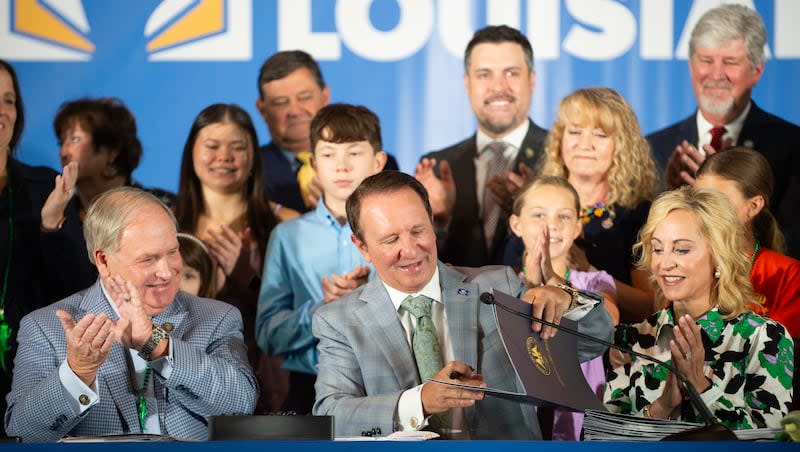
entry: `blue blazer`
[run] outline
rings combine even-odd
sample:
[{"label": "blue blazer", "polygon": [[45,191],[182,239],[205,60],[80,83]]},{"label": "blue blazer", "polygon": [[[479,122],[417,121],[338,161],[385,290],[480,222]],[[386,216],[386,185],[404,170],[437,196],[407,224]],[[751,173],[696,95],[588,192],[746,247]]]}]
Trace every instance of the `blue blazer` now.
[{"label": "blue blazer", "polygon": [[[363,431],[378,427],[385,435],[397,430],[395,415],[401,394],[406,390],[421,384],[414,358],[396,311],[380,278],[375,278],[352,293],[318,309],[313,317],[312,330],[320,341],[318,348],[320,352],[314,415],[335,415],[335,428],[337,436],[357,436]],[[496,267],[480,272],[474,279],[440,262],[438,266],[443,300],[455,359],[474,366],[490,387],[514,391],[524,391],[502,344],[492,308],[479,302],[479,295],[484,291],[495,289],[514,295],[520,295],[525,287],[509,267]],[[541,433],[533,406],[489,396],[463,411],[471,439],[541,439]],[[581,331],[605,339],[611,339],[612,327],[608,313],[599,305],[580,321]],[[589,343],[579,343],[579,358],[583,361],[603,353],[604,347]]]},{"label": "blue blazer", "polygon": [[[64,331],[55,313],[59,309],[67,311],[77,320],[88,313],[105,313],[114,320],[118,319],[103,293],[99,281],[86,290],[33,312],[23,318],[18,335],[19,346],[15,361],[12,389],[7,397],[8,407],[5,416],[6,429],[9,435],[22,437],[24,442],[54,442],[67,435],[76,436],[141,433],[136,408],[129,349],[116,342],[97,374],[99,402],[80,415],[74,412],[68,400],[59,377],[59,367],[66,358],[67,348]],[[206,439],[208,416],[227,414],[253,414],[259,387],[248,362],[243,337],[241,316],[236,308],[220,301],[198,298],[179,291],[173,303],[153,320],[156,325],[171,323],[170,341],[173,352],[172,371],[168,379],[154,372],[154,386],[162,434],[185,438]]]},{"label": "blue blazer", "polygon": [[[800,127],[762,110],[752,100],[750,110],[745,120],[736,145],[752,148],[764,155],[769,163],[773,172],[775,185],[770,207],[785,235],[787,244],[787,254],[795,258],[800,258],[800,195]],[[666,169],[667,162],[677,145],[684,140],[694,144],[698,142],[696,112],[682,121],[650,134],[647,138],[652,148],[657,164],[662,170]]]}]

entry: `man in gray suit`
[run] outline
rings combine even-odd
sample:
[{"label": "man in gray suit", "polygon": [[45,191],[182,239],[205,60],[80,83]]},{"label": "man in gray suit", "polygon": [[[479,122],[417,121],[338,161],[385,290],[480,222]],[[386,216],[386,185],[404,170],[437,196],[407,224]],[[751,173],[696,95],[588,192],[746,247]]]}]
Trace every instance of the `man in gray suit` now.
[{"label": "man in gray suit", "polygon": [[12,386],[4,421],[8,434],[21,437],[25,442],[54,442],[66,436],[142,433],[164,434],[183,438],[206,439],[208,416],[227,414],[251,414],[256,404],[257,384],[247,360],[241,315],[236,308],[218,301],[198,298],[178,291],[183,264],[178,248],[175,219],[171,211],[152,195],[136,188],[120,188],[103,193],[89,208],[83,224],[88,253],[101,278],[90,288],[29,314],[21,320]]},{"label": "man in gray suit", "polygon": [[[461,433],[453,436],[470,438],[541,439],[541,434],[533,407],[493,397],[484,398],[482,393],[424,381],[428,378],[515,391],[523,391],[502,344],[491,307],[480,303],[479,296],[484,291],[498,290],[517,296],[523,295],[527,287],[508,267],[494,267],[472,278],[438,261],[430,204],[424,187],[413,177],[397,172],[383,172],[367,178],[348,199],[346,208],[354,242],[366,259],[374,265],[378,277],[350,294],[318,310],[313,317],[312,330],[319,339],[319,361],[314,414],[335,416],[336,436],[351,436],[377,427],[386,435],[395,431],[418,430],[432,424],[433,428],[448,427]],[[525,298],[533,301],[532,314],[557,323],[568,307],[585,300],[582,295],[552,286],[542,286],[526,291]],[[601,304],[597,304],[579,322],[582,331],[608,340],[611,336],[611,321]],[[416,342],[425,322],[435,325],[432,333],[437,339],[432,354],[442,366],[424,372]],[[425,297],[430,307],[429,320],[413,318],[405,302]],[[581,361],[601,354],[605,347],[589,343],[580,343]],[[544,338],[556,333],[548,327],[539,329]]]}]

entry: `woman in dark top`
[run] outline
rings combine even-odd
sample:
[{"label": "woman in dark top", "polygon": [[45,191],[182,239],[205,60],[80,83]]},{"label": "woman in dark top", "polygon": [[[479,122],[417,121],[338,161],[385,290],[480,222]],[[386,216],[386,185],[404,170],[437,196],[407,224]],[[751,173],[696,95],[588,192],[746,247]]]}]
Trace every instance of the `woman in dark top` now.
[{"label": "woman in dark top", "polygon": [[570,266],[581,271],[604,270],[613,276],[616,284],[618,305],[623,322],[639,321],[654,312],[653,293],[647,282],[646,273],[635,268],[632,250],[639,230],[646,218],[650,203],[658,186],[658,177],[648,143],[642,135],[635,114],[622,96],[608,88],[588,88],[575,91],[561,101],[557,117],[549,133],[546,143],[546,155],[542,174],[565,177],[579,194],[584,225],[582,240],[578,240],[570,255]]},{"label": "woman in dark top", "polygon": [[[13,153],[22,133],[24,122],[24,110],[17,77],[12,65],[0,59],[0,408],[4,414],[6,406],[5,396],[10,390],[11,375],[16,347],[16,334],[22,316],[48,303],[40,290],[41,260],[39,237],[40,209],[53,186],[55,171],[44,167],[30,167],[13,158]],[[2,424],[0,424],[0,435],[6,436]]]},{"label": "woman in dark top", "polygon": [[[134,116],[119,100],[110,98],[75,100],[62,105],[54,120],[54,130],[60,144],[60,156],[64,173],[56,178],[56,185],[41,211],[42,244],[47,252],[45,256],[46,271],[48,275],[46,288],[52,302],[92,285],[98,276],[96,270],[89,260],[82,231],[82,219],[92,200],[100,194],[110,189],[122,186],[139,186],[132,180],[132,173],[138,166],[142,153]],[[150,191],[171,207],[174,203],[174,194],[156,189]]]}]

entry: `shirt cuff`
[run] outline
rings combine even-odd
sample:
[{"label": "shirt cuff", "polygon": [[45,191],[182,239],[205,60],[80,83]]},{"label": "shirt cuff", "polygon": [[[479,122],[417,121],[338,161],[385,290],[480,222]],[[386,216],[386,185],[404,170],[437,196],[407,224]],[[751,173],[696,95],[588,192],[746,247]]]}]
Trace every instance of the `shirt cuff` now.
[{"label": "shirt cuff", "polygon": [[407,390],[402,393],[398,403],[398,407],[397,411],[398,417],[398,421],[402,431],[416,431],[420,430],[428,425],[428,418],[424,418],[421,396],[422,387],[425,385],[422,384]]},{"label": "shirt cuff", "polygon": [[99,391],[96,377],[91,387],[87,386],[72,370],[65,359],[59,367],[59,376],[66,399],[76,414],[81,415],[92,406],[98,403],[99,399]]},{"label": "shirt cuff", "polygon": [[167,355],[152,361],[150,363],[151,368],[157,373],[165,380],[169,378],[173,369],[173,341],[174,339],[170,336],[168,340],[168,351]]},{"label": "shirt cuff", "polygon": [[593,293],[584,291],[578,291],[576,298],[576,306],[571,310],[564,313],[562,317],[575,321],[579,321],[591,311],[598,304],[603,300],[602,297]]}]

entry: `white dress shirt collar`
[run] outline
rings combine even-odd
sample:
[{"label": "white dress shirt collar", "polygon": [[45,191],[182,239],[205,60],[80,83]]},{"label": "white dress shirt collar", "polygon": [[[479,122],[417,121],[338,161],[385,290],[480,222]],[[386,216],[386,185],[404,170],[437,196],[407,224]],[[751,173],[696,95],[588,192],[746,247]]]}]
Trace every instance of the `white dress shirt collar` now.
[{"label": "white dress shirt collar", "polygon": [[[740,115],[731,122],[724,125],[726,131],[721,139],[723,143],[729,139],[733,145],[736,145],[745,120],[753,104],[749,101],[747,105]],[[697,149],[702,151],[704,145],[711,143],[711,135],[710,130],[715,126],[705,119],[698,108],[696,116],[698,135]]]},{"label": "white dress shirt collar", "polygon": [[479,129],[476,134],[476,148],[479,156],[489,144],[496,141],[502,141],[508,144],[504,153],[507,160],[516,158],[516,155],[521,147],[530,126],[530,122],[526,119],[522,124],[504,136],[496,139],[490,137]]},{"label": "white dress shirt collar", "polygon": [[442,303],[441,288],[439,282],[439,271],[437,267],[430,281],[417,293],[409,294],[398,290],[391,287],[381,280],[382,283],[387,291],[396,311],[398,311],[403,301],[407,296],[424,295],[439,303]]}]

